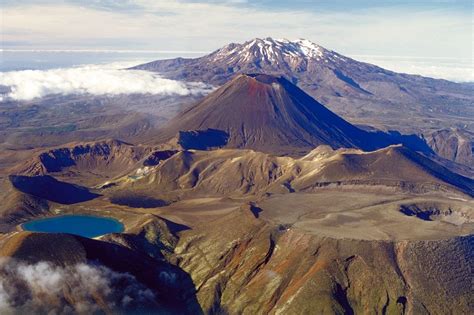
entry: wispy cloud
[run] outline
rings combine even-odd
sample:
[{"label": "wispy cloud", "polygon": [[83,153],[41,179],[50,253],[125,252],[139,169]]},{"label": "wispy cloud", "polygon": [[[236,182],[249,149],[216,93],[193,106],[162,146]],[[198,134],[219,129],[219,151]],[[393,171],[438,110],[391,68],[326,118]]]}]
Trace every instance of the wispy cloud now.
[{"label": "wispy cloud", "polygon": [[131,274],[119,273],[103,266],[80,263],[72,266],[62,267],[54,265],[48,262],[41,262],[30,264],[12,259],[0,258],[0,313],[5,315],[14,314],[91,314],[100,311],[99,306],[113,312],[128,310],[135,311],[139,308],[144,308],[156,305],[156,298],[153,292],[140,283]]},{"label": "wispy cloud", "polygon": [[52,1],[43,1],[40,6],[34,1],[24,1],[4,7],[2,35],[6,42],[27,42],[38,48],[81,48],[88,47],[169,50],[189,50],[210,51],[230,42],[240,42],[255,37],[299,38],[304,37],[342,53],[377,54],[397,54],[401,55],[451,57],[471,57],[472,51],[471,11],[443,4],[427,7],[411,5],[405,0],[402,5],[385,5],[381,7],[368,7],[358,10],[352,1],[345,1],[350,10],[344,10],[344,1],[338,1],[338,9],[328,10],[323,1],[309,1],[303,6],[301,1],[296,5],[260,1],[259,5],[229,1],[130,0],[124,1],[107,0],[83,1]]},{"label": "wispy cloud", "polygon": [[51,94],[81,94],[104,95],[135,94],[187,95],[194,94],[206,94],[213,88],[203,83],[186,83],[173,80],[165,79],[154,73],[135,70],[122,70],[126,66],[131,66],[131,64],[116,63],[105,65],[89,65],[71,68],[66,68],[47,70],[29,70],[4,72],[0,77],[0,85],[9,86],[10,90],[2,98],[23,101],[42,97]]}]

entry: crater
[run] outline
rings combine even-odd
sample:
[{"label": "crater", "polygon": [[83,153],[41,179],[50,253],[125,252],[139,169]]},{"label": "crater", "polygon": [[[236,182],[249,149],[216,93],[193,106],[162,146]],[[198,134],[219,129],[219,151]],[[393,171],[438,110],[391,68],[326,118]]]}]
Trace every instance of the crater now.
[{"label": "crater", "polygon": [[124,231],[124,227],[122,223],[115,219],[107,217],[103,217],[83,215],[65,215],[61,216],[49,217],[30,221],[22,224],[22,229],[33,232],[52,233],[67,233],[89,238],[93,238],[110,233],[119,233]]},{"label": "crater", "polygon": [[407,216],[412,216],[424,221],[440,221],[457,225],[461,225],[467,223],[473,223],[474,219],[464,212],[446,205],[422,204],[411,204],[407,205],[400,205],[400,212]]},{"label": "crater", "polygon": [[10,175],[9,179],[12,185],[19,191],[33,196],[62,204],[73,204],[88,201],[96,198],[101,195],[88,191],[88,188],[81,186],[57,180],[57,179],[49,175],[39,176],[30,176]]}]

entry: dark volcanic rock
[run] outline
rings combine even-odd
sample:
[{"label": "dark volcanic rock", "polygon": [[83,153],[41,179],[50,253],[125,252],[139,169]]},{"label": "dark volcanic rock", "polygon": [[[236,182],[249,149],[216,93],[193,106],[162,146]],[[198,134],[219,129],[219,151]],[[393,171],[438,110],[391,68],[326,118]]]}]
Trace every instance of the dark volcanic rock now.
[{"label": "dark volcanic rock", "polygon": [[[414,75],[402,74],[387,70],[374,65],[357,61],[303,39],[293,41],[258,38],[241,44],[233,43],[223,47],[206,56],[193,59],[182,59],[160,60],[138,66],[133,68],[158,72],[168,78],[189,81],[201,81],[221,86],[237,74],[246,73],[264,73],[277,76],[282,76],[299,87],[318,101],[351,122],[360,125],[368,125],[387,130],[398,130],[406,134],[427,134],[437,129],[455,127],[474,132],[474,95],[472,91],[472,84],[464,84]],[[465,164],[464,159],[454,157],[455,161]]]},{"label": "dark volcanic rock", "polygon": [[[204,149],[213,146],[223,145],[235,148],[251,148],[259,150],[280,153],[309,149],[321,144],[328,144],[334,148],[347,147],[354,147],[371,150],[389,145],[393,141],[389,136],[382,133],[364,131],[350,124],[326,108],[283,77],[276,77],[260,74],[240,75],[209,95],[202,101],[188,109],[169,122],[164,128],[159,131],[158,139],[165,141],[179,134],[179,141],[190,148]],[[189,143],[195,143],[193,148]]]},{"label": "dark volcanic rock", "polygon": [[[241,44],[233,43],[223,47],[208,55],[193,59],[184,59],[160,60],[138,66],[133,68],[159,72],[168,78],[191,81],[202,81],[216,85],[222,85],[238,73],[263,73],[281,76],[296,84],[306,92],[344,117],[371,125],[380,124],[388,129],[418,130],[428,126],[439,128],[440,123],[447,126],[464,122],[472,131],[474,116],[472,85],[457,83],[414,75],[403,74],[383,69],[374,65],[357,61],[339,54],[307,40],[277,40],[270,38],[262,39],[258,38]],[[416,126],[408,126],[407,121],[420,121]],[[449,114],[454,119],[447,119]]]},{"label": "dark volcanic rock", "polygon": [[399,241],[370,241],[351,239],[337,239],[301,233],[298,229],[271,227],[252,215],[249,209],[246,213],[235,213],[201,228],[184,232],[177,247],[178,254],[182,256],[179,265],[192,276],[198,289],[198,298],[203,309],[209,313],[288,314],[364,314],[368,312],[376,314],[426,314],[469,313],[472,301],[473,235],[448,239],[421,241],[417,240]]}]

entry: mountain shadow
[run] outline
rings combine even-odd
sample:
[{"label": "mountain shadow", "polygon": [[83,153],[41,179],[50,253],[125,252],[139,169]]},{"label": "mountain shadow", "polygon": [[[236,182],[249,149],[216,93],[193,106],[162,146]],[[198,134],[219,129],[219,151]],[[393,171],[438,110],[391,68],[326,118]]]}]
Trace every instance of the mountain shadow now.
[{"label": "mountain shadow", "polygon": [[91,192],[86,188],[81,186],[60,181],[49,175],[39,176],[32,176],[10,175],[9,180],[16,189],[24,193],[28,194],[54,202],[62,204],[72,204],[91,200],[101,195]]}]

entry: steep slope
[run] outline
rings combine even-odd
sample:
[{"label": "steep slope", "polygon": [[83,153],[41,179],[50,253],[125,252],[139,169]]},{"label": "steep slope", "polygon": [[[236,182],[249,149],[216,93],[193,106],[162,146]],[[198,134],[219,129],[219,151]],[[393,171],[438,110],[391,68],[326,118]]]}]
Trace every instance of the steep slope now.
[{"label": "steep slope", "polygon": [[15,189],[26,194],[39,198],[63,204],[72,204],[92,200],[100,195],[91,192],[86,188],[84,187],[60,181],[48,175],[42,176],[30,176],[12,175],[8,178]]},{"label": "steep slope", "polygon": [[[474,130],[474,115],[472,86],[418,76],[397,73],[343,56],[307,40],[278,40],[270,38],[262,39],[257,38],[241,44],[233,43],[223,47],[208,55],[193,59],[185,59],[181,58],[155,61],[134,68],[158,72],[167,77],[180,80],[195,81],[202,81],[217,85],[222,85],[237,73],[263,73],[281,76],[296,84],[306,92],[338,114],[354,123],[366,124],[382,128],[399,130],[406,133],[423,132],[442,127],[447,128],[456,126]],[[403,123],[409,120],[411,124]]]},{"label": "steep slope", "polygon": [[[125,226],[125,233],[103,236],[99,242],[70,235],[17,232],[0,235],[0,255],[8,259],[0,261],[0,275],[8,289],[20,288],[33,298],[33,309],[23,309],[28,313],[74,307],[81,301],[97,305],[99,310],[114,313],[140,306],[147,312],[230,314],[299,314],[304,313],[341,314],[375,313],[386,314],[469,314],[472,296],[470,283],[473,265],[474,181],[453,173],[421,155],[401,146],[392,146],[372,152],[365,152],[358,149],[333,149],[328,146],[320,146],[301,158],[281,157],[255,151],[236,149],[155,151],[139,160],[127,175],[113,179],[98,189],[103,196],[77,205],[44,204],[41,215],[55,214],[58,209],[72,213],[87,211],[121,217]],[[49,292],[39,290],[20,276],[13,265],[34,270],[64,270],[63,275],[75,274]],[[110,290],[78,289],[77,278],[83,269],[104,270],[113,275],[109,283]],[[125,195],[161,199],[171,202],[149,207],[127,203],[115,205],[112,196]],[[125,292],[147,292],[151,290],[150,299],[142,301],[133,294],[128,305],[120,305]],[[12,222],[21,222],[34,213],[25,207],[22,213],[9,213]],[[24,301],[11,298],[7,303],[19,309],[25,305]],[[41,204],[39,199],[30,199],[30,203]],[[44,297],[51,301],[44,309]],[[129,290],[132,279],[134,290]]]},{"label": "steep slope", "polygon": [[117,140],[104,140],[104,141],[80,143],[74,143],[61,147],[55,148],[38,153],[31,159],[12,168],[11,173],[26,176],[41,176],[50,174],[59,175],[73,181],[87,182],[104,181],[102,179],[125,174],[136,166],[138,162],[151,152],[151,148],[143,146],[136,146]]},{"label": "steep slope", "polygon": [[359,152],[342,152],[327,161],[324,166],[318,174],[320,182],[327,181],[328,183],[337,182],[372,182],[370,181],[389,184],[392,180],[395,183],[424,183],[428,185],[442,182],[458,188],[467,193],[473,195],[474,193],[474,180],[464,177],[452,172],[433,161],[405,147],[398,145],[367,153]]},{"label": "steep slope", "polygon": [[365,188],[372,187],[391,187],[399,191],[422,193],[433,191],[448,191],[474,195],[474,180],[456,174],[415,152],[401,146],[394,146],[369,153],[356,150],[333,150],[329,147],[321,146],[303,158],[279,157],[258,152],[245,150],[183,151],[175,154],[158,165],[150,168],[146,174],[135,178],[126,177],[119,179],[111,189],[139,192],[155,197],[162,196],[194,196],[233,196],[254,195],[261,196],[267,193],[283,193],[299,191],[313,191],[322,187],[341,186],[352,186]]},{"label": "steep slope", "polygon": [[50,206],[48,201],[39,197],[23,193],[14,187],[10,181],[5,180],[0,182],[1,188],[0,197],[3,201],[0,205],[0,232],[9,231],[11,227],[20,222],[24,218],[39,216],[48,214],[50,210]]},{"label": "steep slope", "polygon": [[207,313],[271,314],[425,314],[468,313],[472,296],[469,279],[472,278],[473,236],[425,241],[370,241],[332,238],[302,233],[299,229],[283,225],[272,226],[253,216],[248,208],[244,208],[225,217],[183,233],[175,250],[180,258],[179,265],[190,274],[198,290],[198,300]]},{"label": "steep slope", "polygon": [[441,157],[469,166],[474,167],[474,133],[470,133],[461,129],[444,129],[432,133],[426,136],[427,142],[433,150]]},{"label": "steep slope", "polygon": [[166,124],[159,135],[160,139],[168,139],[178,134],[182,137],[177,142],[183,142],[183,133],[189,130],[204,131],[220,131],[227,134],[227,139],[222,142],[225,146],[235,148],[249,148],[278,153],[295,151],[303,151],[321,144],[326,144],[335,148],[346,147],[356,147],[368,150],[386,146],[390,143],[388,137],[379,133],[372,133],[360,130],[336,115],[291,83],[285,79],[261,74],[253,75],[240,75],[209,95],[202,101],[188,109]]}]

